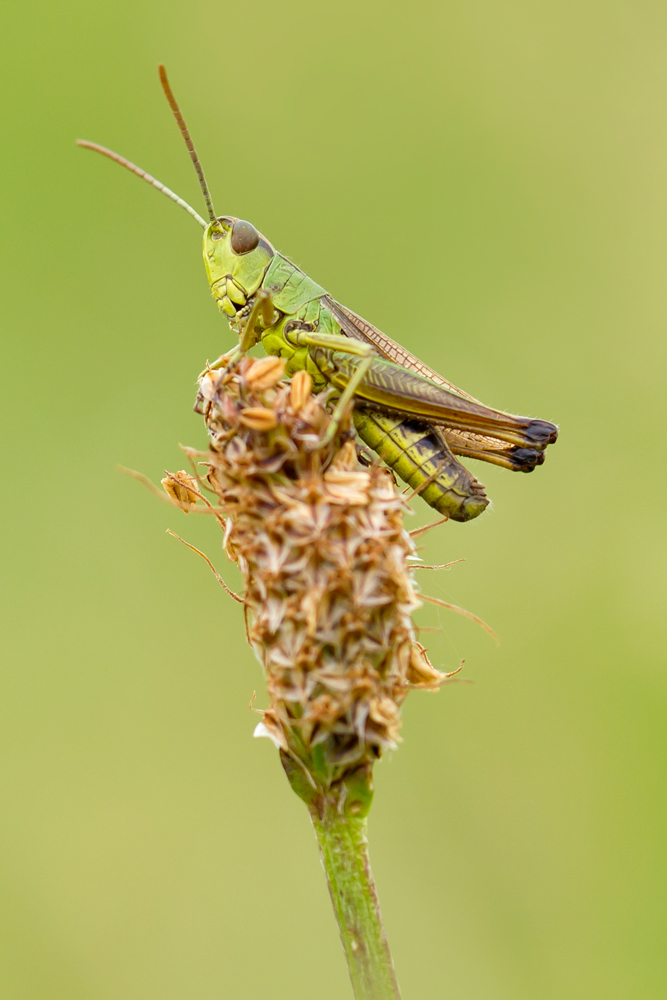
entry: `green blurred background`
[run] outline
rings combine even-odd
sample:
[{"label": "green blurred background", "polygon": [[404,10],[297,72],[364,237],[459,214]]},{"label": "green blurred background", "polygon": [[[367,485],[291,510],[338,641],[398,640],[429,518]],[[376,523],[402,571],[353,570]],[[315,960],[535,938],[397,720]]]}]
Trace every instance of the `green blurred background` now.
[{"label": "green blurred background", "polygon": [[[119,462],[156,478],[184,465],[177,443],[205,444],[201,419],[192,412],[195,376],[231,339],[208,294],[193,220],[118,168],[73,146],[77,136],[103,142],[142,165],[202,210],[195,178],[157,81],[156,64],[164,59],[205,165],[218,210],[248,218],[331,292],[488,404],[559,421],[562,439],[530,478],[477,465],[496,507],[473,524],[446,526],[426,537],[422,554],[429,563],[466,558],[448,573],[421,577],[426,590],[482,614],[503,637],[500,649],[471,623],[429,607],[418,612],[435,665],[451,668],[465,657],[469,683],[411,697],[404,712],[404,745],[378,768],[370,844],[389,936],[406,1000],[584,1000],[667,996],[665,814],[666,745],[664,408],[667,226],[667,7],[649,0],[582,0],[310,4],[300,0],[231,4],[142,0],[50,3],[6,4],[0,16],[0,71],[3,97],[2,204],[3,656],[0,709],[0,993],[9,1000],[260,1000],[338,1000],[351,995],[312,832],[268,741],[252,741],[251,694],[266,705],[259,668],[244,643],[242,617],[197,558],[164,533],[170,526],[210,553],[230,584],[239,585],[211,522],[171,511],[114,469]],[[432,519],[419,504],[410,527]]]}]

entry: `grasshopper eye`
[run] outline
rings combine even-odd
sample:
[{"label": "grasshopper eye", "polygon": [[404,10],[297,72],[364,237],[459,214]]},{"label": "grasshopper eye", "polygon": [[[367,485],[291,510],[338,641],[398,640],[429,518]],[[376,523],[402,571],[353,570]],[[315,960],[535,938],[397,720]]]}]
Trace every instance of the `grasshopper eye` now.
[{"label": "grasshopper eye", "polygon": [[231,247],[235,254],[241,255],[249,252],[255,249],[259,243],[260,235],[253,225],[246,221],[242,220],[237,220],[234,224],[231,237]]}]

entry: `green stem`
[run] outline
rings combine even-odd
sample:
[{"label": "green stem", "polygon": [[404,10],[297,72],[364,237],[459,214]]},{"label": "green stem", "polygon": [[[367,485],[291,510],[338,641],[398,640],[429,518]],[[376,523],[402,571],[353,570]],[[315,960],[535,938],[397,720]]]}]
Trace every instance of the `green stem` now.
[{"label": "green stem", "polygon": [[322,812],[311,809],[311,816],[318,840],[322,862],[326,873],[331,897],[347,961],[356,1000],[401,1000],[400,993],[382,921],[377,895],[369,861],[366,818],[339,813],[336,801],[328,800]]}]

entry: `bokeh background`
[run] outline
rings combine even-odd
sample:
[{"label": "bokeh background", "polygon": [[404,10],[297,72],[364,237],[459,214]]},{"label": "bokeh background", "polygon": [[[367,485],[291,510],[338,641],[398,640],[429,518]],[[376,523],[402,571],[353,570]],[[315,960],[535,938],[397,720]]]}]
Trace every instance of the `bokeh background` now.
[{"label": "bokeh background", "polygon": [[[584,1000],[667,996],[665,806],[667,674],[665,661],[666,499],[664,429],[667,219],[667,7],[649,0],[579,0],[315,4],[152,0],[4,4],[0,18],[2,244],[2,658],[0,704],[0,989],[6,1000],[216,1000],[332,1000],[351,996],[312,832],[268,741],[252,741],[251,692],[265,705],[260,671],[244,642],[241,615],[195,556],[164,533],[169,526],[209,553],[232,586],[239,583],[209,519],[180,516],[115,470],[118,462],[153,477],[184,465],[177,443],[205,444],[201,420],[192,411],[196,373],[232,341],[207,292],[197,227],[185,214],[115,166],[73,146],[79,136],[117,148],[200,207],[198,186],[157,81],[156,64],[164,59],[205,165],[218,210],[249,218],[313,277],[456,382],[492,405],[557,420],[562,439],[530,478],[478,465],[496,507],[473,524],[445,526],[423,539],[426,562],[467,559],[445,574],[422,576],[424,589],[481,614],[503,637],[499,648],[470,622],[426,606],[418,615],[436,666],[452,668],[463,658],[469,683],[411,697],[404,712],[404,745],[378,768],[370,843],[387,927],[406,1000]],[[410,527],[432,519],[418,503]]]}]

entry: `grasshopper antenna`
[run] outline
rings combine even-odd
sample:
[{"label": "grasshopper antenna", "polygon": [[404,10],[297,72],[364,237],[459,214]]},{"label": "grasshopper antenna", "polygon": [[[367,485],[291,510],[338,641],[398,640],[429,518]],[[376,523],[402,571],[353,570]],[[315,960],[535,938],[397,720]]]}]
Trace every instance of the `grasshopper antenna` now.
[{"label": "grasshopper antenna", "polygon": [[161,84],[184,140],[197,174],[206,205],[210,221],[215,224],[217,218],[202,167],[183,116],[177,103],[167,77],[165,66],[160,64],[158,68]]},{"label": "grasshopper antenna", "polygon": [[159,181],[137,166],[115,152],[95,143],[84,140],[77,140],[78,146],[92,150],[101,154],[124,167],[150,184],[188,212],[204,230],[208,224],[190,205]]}]

